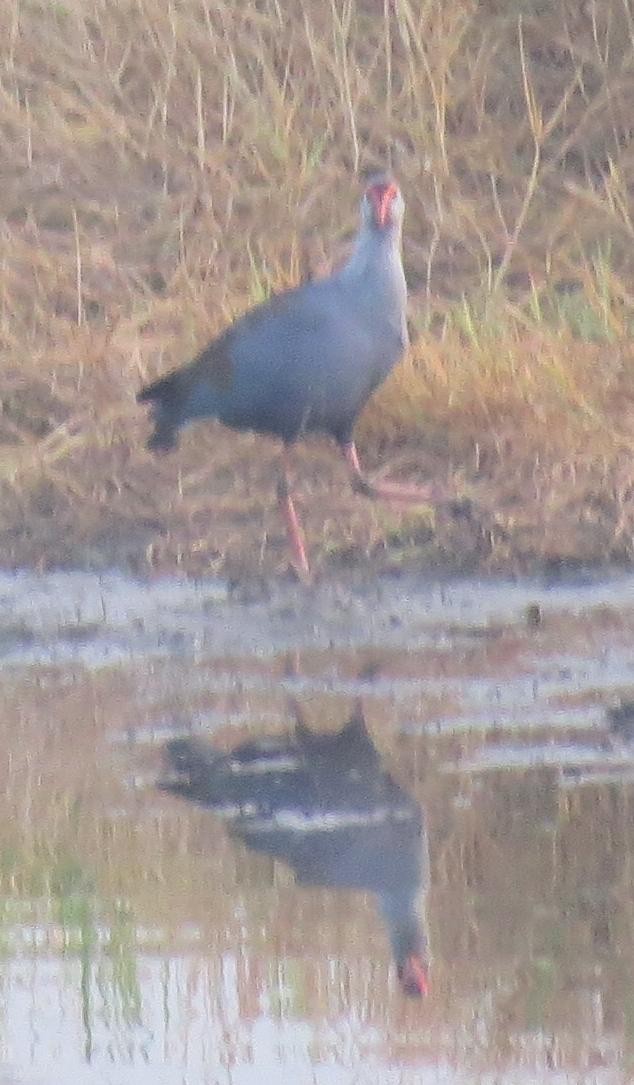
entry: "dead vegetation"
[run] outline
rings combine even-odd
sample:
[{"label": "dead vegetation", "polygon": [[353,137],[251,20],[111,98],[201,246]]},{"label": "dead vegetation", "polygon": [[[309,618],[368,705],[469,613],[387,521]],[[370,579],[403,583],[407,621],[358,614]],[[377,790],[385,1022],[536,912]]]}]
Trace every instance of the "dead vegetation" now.
[{"label": "dead vegetation", "polygon": [[111,564],[235,572],[283,566],[286,552],[270,503],[274,447],[207,426],[188,433],[178,454],[159,462],[142,450],[147,424],[133,397],[143,379],[178,364],[240,310],[335,258],[353,225],[358,191],[352,174],[391,160],[402,181],[408,203],[405,252],[415,344],[409,358],[366,414],[360,438],[368,462],[387,460],[411,474],[437,472],[470,498],[470,512],[401,518],[347,495],[337,459],[320,445],[298,454],[299,485],[311,502],[304,514],[312,544],[327,564],[363,555],[381,564],[433,560],[497,566],[541,560],[631,560],[634,549],[633,241],[634,8],[630,0],[557,0],[525,3],[383,0],[260,0],[240,5],[218,0],[89,0],[11,0],[0,9],[0,119],[2,250],[0,285],[0,533],[6,564]]}]

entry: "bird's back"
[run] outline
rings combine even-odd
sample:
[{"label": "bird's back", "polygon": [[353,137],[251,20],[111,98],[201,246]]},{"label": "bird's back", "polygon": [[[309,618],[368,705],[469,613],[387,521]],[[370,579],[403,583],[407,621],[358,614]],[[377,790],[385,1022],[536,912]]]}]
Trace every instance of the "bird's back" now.
[{"label": "bird's back", "polygon": [[336,276],[291,290],[245,315],[193,363],[189,371],[189,394],[186,409],[191,418],[212,415],[230,427],[268,432],[290,442],[307,431],[323,431],[342,441],[347,439],[361,407],[403,353],[404,343],[400,328],[393,327]]},{"label": "bird's back", "polygon": [[354,423],[365,402],[399,359],[407,343],[405,312],[406,290],[400,252],[400,219],[378,225],[366,207],[355,246],[348,263],[327,278],[306,284],[278,296],[245,314],[187,365],[142,390],[138,399],[152,402],[156,427],[149,446],[167,449],[174,444],[180,427],[198,418],[215,417],[230,427],[270,433],[290,443],[307,431],[323,431],[343,443],[351,439]]}]

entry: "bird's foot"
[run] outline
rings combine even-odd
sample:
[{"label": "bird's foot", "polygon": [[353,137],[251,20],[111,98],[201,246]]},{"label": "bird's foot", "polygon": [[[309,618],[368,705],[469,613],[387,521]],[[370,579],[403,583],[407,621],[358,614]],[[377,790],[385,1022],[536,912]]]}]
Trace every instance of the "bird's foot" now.
[{"label": "bird's foot", "polygon": [[437,505],[450,501],[452,498],[447,489],[440,484],[431,482],[424,486],[419,486],[412,484],[404,484],[388,481],[370,481],[362,475],[353,475],[352,486],[355,492],[372,499],[380,499],[394,504],[411,505]]},{"label": "bird's foot", "polygon": [[367,479],[361,468],[354,442],[349,442],[343,446],[343,452],[352,474],[352,487],[355,492],[372,499],[381,499],[395,504],[410,505],[418,505],[441,504],[451,501],[453,497],[445,487],[432,481],[425,486],[418,486],[411,484],[402,484],[381,479],[373,481]]},{"label": "bird's foot", "polygon": [[300,553],[293,553],[292,559],[289,568],[289,573],[294,574],[298,581],[305,585],[311,584],[313,579],[312,575],[312,571],[304,553],[303,559]]}]

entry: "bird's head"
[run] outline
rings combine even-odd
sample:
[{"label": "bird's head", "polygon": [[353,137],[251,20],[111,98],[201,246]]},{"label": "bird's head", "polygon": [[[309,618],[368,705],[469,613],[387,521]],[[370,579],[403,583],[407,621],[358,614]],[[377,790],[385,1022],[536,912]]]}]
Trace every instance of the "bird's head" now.
[{"label": "bird's head", "polygon": [[404,211],[404,201],[399,186],[393,177],[388,174],[380,174],[370,178],[365,191],[362,203],[362,218],[375,229],[379,231],[398,229],[402,222]]},{"label": "bird's head", "polygon": [[398,977],[404,994],[410,997],[419,998],[425,996],[429,993],[428,967],[420,954],[412,953],[400,960],[397,967]]}]

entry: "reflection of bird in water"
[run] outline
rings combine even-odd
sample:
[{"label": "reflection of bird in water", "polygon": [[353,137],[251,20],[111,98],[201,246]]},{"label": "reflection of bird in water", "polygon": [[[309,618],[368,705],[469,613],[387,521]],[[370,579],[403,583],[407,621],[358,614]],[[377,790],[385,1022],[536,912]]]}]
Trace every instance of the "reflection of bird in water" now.
[{"label": "reflection of bird in water", "polygon": [[169,762],[176,775],[163,783],[162,788],[206,805],[230,820],[232,832],[254,849],[284,861],[293,868],[298,884],[368,891],[374,893],[389,932],[402,990],[410,996],[427,994],[427,941],[417,909],[419,890],[427,878],[426,840],[421,809],[383,769],[380,757],[368,733],[360,704],[340,733],[325,735],[308,730],[296,705],[296,723],[293,735],[248,741],[226,755],[195,739],[177,739],[166,746]]},{"label": "reflection of bird in water", "polygon": [[634,738],[634,700],[623,700],[607,709],[607,715],[610,726],[610,730],[625,742],[631,742]]}]

